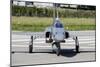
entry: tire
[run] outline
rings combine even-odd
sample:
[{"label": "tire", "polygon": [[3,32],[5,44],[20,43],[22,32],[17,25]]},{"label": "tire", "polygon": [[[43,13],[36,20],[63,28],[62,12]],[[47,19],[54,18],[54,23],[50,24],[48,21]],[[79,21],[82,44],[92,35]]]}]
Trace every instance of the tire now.
[{"label": "tire", "polygon": [[76,45],[76,53],[79,53],[79,47],[80,46]]},{"label": "tire", "polygon": [[32,45],[29,45],[29,53],[32,53],[32,49],[33,49]]},{"label": "tire", "polygon": [[79,53],[79,44],[77,36],[75,40],[76,46],[76,53]]}]

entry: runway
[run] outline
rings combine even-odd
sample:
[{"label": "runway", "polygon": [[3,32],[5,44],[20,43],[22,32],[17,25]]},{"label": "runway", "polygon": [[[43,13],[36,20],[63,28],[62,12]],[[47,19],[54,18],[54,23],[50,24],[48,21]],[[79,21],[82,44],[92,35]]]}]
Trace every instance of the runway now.
[{"label": "runway", "polygon": [[[61,43],[61,54],[60,56],[56,56],[56,54],[52,52],[52,48],[50,42],[49,44],[45,43],[44,32],[22,32],[18,31],[20,32],[13,31],[12,33],[11,40],[11,60],[12,64],[10,65],[14,66],[25,65],[30,65],[45,64],[60,63],[78,62],[89,61],[95,61],[95,45],[96,47],[95,40],[95,31],[69,31],[71,35],[72,34],[78,36],[79,43],[80,47],[80,53],[76,54],[78,53],[75,53],[75,41],[71,38],[66,39],[66,43]],[[35,35],[36,37],[37,35],[38,39],[33,40],[33,53],[29,54],[31,53],[27,53],[29,52],[29,47],[28,49],[30,42],[30,38],[32,34],[34,38]]]}]

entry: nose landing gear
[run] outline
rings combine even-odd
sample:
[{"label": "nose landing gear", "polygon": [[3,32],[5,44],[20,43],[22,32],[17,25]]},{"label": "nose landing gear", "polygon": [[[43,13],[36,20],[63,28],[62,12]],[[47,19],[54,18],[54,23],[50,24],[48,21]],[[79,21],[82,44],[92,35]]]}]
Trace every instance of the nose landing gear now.
[{"label": "nose landing gear", "polygon": [[60,54],[61,49],[60,44],[60,42],[53,42],[52,45],[53,52],[56,52],[57,56],[61,55]]}]

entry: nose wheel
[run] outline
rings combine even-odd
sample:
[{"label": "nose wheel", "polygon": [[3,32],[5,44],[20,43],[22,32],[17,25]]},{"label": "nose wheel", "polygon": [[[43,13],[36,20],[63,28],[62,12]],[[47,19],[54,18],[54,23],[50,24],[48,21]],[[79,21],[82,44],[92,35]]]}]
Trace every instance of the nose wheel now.
[{"label": "nose wheel", "polygon": [[61,49],[60,44],[59,42],[54,42],[52,45],[53,52],[56,52],[57,56],[61,55],[60,54]]}]

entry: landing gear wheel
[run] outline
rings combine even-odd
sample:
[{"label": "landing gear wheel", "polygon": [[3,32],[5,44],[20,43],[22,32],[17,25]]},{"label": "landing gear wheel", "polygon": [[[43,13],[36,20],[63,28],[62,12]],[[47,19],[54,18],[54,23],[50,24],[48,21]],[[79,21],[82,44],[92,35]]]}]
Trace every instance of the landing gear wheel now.
[{"label": "landing gear wheel", "polygon": [[32,53],[33,48],[32,45],[29,45],[29,53]]},{"label": "landing gear wheel", "polygon": [[77,54],[78,52],[79,54],[79,44],[78,37],[76,37],[75,40],[76,50],[75,48]]},{"label": "landing gear wheel", "polygon": [[79,53],[79,47],[80,46],[76,45],[76,53]]},{"label": "landing gear wheel", "polygon": [[53,52],[56,52],[57,56],[61,55],[60,54],[61,48],[60,47],[60,43],[54,42],[52,45]]}]

